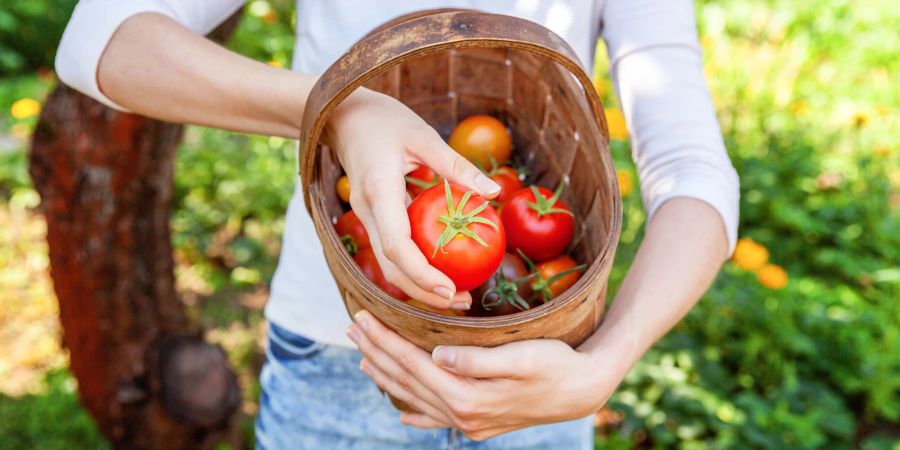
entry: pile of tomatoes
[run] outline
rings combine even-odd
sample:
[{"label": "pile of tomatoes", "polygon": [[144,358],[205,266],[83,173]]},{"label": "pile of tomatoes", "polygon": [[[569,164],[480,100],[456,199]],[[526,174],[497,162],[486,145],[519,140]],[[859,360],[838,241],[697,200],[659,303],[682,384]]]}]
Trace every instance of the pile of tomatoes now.
[{"label": "pile of tomatoes", "polygon": [[[540,186],[524,184],[524,173],[508,165],[512,154],[511,138],[504,124],[491,116],[476,115],[459,122],[447,144],[481,169],[502,188],[500,193],[490,201],[460,186],[439,178],[429,167],[421,166],[406,176],[407,191],[413,200],[407,208],[411,227],[411,237],[432,265],[450,278],[458,291],[471,291],[473,302],[470,311],[438,310],[412,299],[386,280],[374,256],[368,236],[361,222],[352,210],[346,212],[335,222],[335,230],[365,276],[393,297],[429,311],[449,315],[496,316],[524,311],[554,299],[577,282],[585,268],[564,253],[571,243],[575,229],[575,216],[570,206],[560,199],[563,187],[562,182],[554,192]],[[345,175],[337,183],[336,189],[343,202],[349,202],[349,183]]]}]

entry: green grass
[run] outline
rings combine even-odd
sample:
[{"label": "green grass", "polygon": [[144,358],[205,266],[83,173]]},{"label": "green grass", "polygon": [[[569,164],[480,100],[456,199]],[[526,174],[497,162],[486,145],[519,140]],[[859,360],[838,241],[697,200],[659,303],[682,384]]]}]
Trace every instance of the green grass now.
[{"label": "green grass", "polygon": [[[740,0],[697,2],[706,69],[729,152],[741,178],[741,234],[767,247],[770,262],[786,268],[790,283],[781,291],[763,288],[753,275],[728,262],[710,291],[687,318],[645,356],[609,402],[617,413],[599,429],[598,448],[827,448],[900,449],[900,329],[900,220],[900,155],[897,137],[900,90],[897,84],[900,12],[890,0],[785,2]],[[295,174],[294,143],[282,139],[242,136],[191,127],[177,158],[173,224],[179,284],[194,313],[212,329],[210,337],[226,346],[241,375],[250,407],[259,387],[254,378],[260,360],[255,338],[261,322],[258,307],[247,307],[246,296],[268,283],[276,264],[283,217]],[[62,372],[50,372],[45,392],[22,397],[0,397],[0,448],[96,446],[101,445],[88,419],[78,408],[69,378]],[[231,46],[262,60],[286,64],[292,50],[292,14],[285,2],[274,3],[278,20],[267,24],[267,2],[254,1]],[[32,127],[35,118],[11,119],[8,106],[21,97],[42,98],[51,85],[35,76],[0,79],[0,136]],[[645,217],[637,191],[626,196],[622,240],[611,277],[612,293],[621,281],[641,239]],[[27,198],[31,190],[22,149],[0,152],[0,196]],[[635,176],[628,142],[614,142],[613,153],[619,168]],[[607,78],[600,79],[606,105],[615,106]],[[597,69],[606,73],[602,58]]]}]

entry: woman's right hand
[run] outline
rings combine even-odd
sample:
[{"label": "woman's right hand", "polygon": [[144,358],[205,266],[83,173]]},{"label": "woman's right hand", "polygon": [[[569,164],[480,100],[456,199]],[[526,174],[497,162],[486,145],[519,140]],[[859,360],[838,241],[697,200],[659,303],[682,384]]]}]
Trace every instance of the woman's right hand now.
[{"label": "woman's right hand", "polygon": [[387,280],[415,299],[436,308],[469,309],[472,300],[468,292],[456,292],[454,284],[447,276],[430,265],[425,257],[410,237],[410,225],[406,210],[407,201],[405,175],[422,165],[428,166],[439,175],[486,198],[493,198],[499,193],[500,187],[446,144],[435,130],[410,109],[392,97],[362,88],[354,92],[337,107],[326,126],[325,139],[335,150],[351,184],[350,204],[369,233],[375,255]]}]

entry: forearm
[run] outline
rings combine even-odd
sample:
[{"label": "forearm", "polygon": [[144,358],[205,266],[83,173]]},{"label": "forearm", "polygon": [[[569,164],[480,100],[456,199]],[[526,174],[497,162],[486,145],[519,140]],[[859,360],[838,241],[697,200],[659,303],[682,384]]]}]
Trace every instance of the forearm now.
[{"label": "forearm", "polygon": [[640,358],[646,350],[673,327],[691,308],[709,287],[723,262],[728,244],[723,222],[716,210],[704,202],[689,198],[676,198],[668,201],[659,209],[648,224],[644,239],[629,271],[619,290],[613,303],[597,332],[578,349],[589,353],[610,377],[620,380]]},{"label": "forearm", "polygon": [[192,32],[169,17],[156,13],[142,13],[129,18],[116,31],[102,56],[97,72],[97,78],[103,93],[119,104],[136,112],[167,121],[197,124],[238,131],[295,138],[299,137],[299,123],[308,94],[315,82],[315,78],[272,67],[234,53]]}]

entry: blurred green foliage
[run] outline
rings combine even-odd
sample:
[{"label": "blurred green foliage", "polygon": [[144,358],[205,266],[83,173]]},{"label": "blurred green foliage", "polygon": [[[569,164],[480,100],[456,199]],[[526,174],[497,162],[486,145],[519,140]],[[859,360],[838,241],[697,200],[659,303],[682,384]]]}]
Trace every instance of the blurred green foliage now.
[{"label": "blurred green foliage", "polygon": [[77,397],[77,383],[66,370],[59,369],[47,373],[45,378],[46,390],[39,395],[28,395],[14,399],[0,394],[0,449],[106,449],[110,447],[97,431],[90,417],[82,408]]},{"label": "blurred green foliage", "polygon": [[[900,12],[891,0],[786,2],[743,0],[722,1],[704,0],[696,3],[707,74],[731,158],[741,177],[741,233],[768,248],[770,262],[785,267],[790,279],[784,290],[765,289],[753,275],[728,262],[710,291],[688,317],[643,358],[609,402],[615,413],[599,429],[598,448],[827,448],[900,449],[900,423],[900,266],[900,152],[896,150],[900,91],[897,84]],[[284,139],[239,135],[190,126],[177,159],[172,229],[181,291],[222,302],[266,285],[276,265],[283,216],[296,175],[295,143]],[[262,61],[287,68],[292,50],[294,18],[291,2],[256,0],[248,3],[244,19],[229,46]],[[78,434],[93,434],[86,421],[74,419],[61,432],[20,418],[18,400],[0,399],[0,436],[44,436],[47,448],[61,448]],[[0,79],[0,135],[33,126],[34,118],[11,119],[8,109],[20,97],[42,98],[51,84],[29,76]],[[645,219],[638,191],[626,196],[622,240],[611,277],[612,293],[621,281],[639,244]],[[30,189],[22,150],[0,152],[0,196]],[[259,318],[205,303],[197,311],[209,324],[256,324]],[[618,167],[635,176],[628,143],[618,141],[612,146]],[[616,106],[602,59],[598,85],[608,107]],[[234,362],[248,366],[250,347],[241,346]],[[31,404],[57,411],[75,400]]]},{"label": "blurred green foliage", "polygon": [[25,73],[41,67],[52,67],[57,45],[70,15],[76,3],[74,0],[46,0],[30,1],[6,1],[0,4],[0,76],[5,76]]}]

